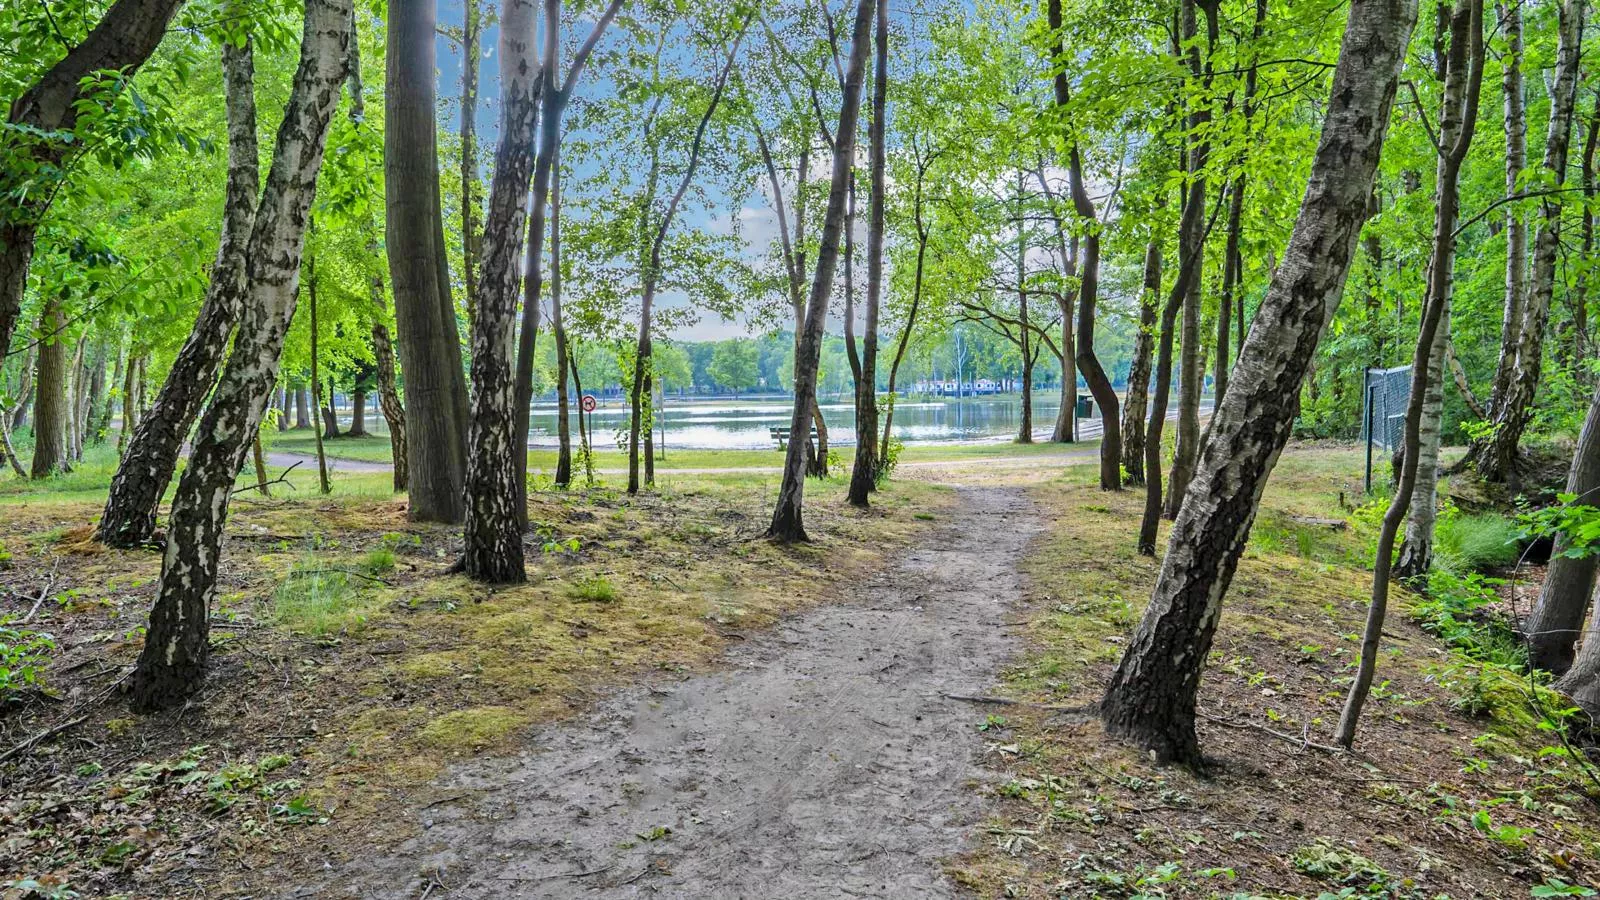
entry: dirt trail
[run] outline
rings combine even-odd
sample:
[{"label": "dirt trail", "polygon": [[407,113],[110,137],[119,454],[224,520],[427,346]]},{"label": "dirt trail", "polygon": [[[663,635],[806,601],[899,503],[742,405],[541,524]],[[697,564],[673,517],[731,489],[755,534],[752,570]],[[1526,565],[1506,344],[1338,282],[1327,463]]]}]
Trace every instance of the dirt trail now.
[{"label": "dirt trail", "polygon": [[951,519],[894,567],[852,590],[846,600],[799,614],[726,654],[726,671],[632,688],[601,704],[582,721],[536,732],[532,750],[517,757],[484,759],[455,768],[439,781],[443,793],[460,799],[400,813],[424,824],[423,832],[388,854],[362,857],[296,896],[569,898],[574,896],[733,898],[939,897],[955,894],[938,861],[964,849],[985,812],[968,782],[983,778],[982,708],[944,696],[983,694],[1017,648],[1011,603],[1023,594],[1017,562],[1041,524],[1020,490],[964,487]]}]

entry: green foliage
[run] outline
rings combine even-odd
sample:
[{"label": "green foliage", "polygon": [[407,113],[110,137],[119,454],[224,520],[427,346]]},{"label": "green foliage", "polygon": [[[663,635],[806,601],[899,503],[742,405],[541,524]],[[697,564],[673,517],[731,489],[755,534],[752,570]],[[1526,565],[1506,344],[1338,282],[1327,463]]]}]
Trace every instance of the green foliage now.
[{"label": "green foliage", "polygon": [[1600,552],[1600,507],[1578,503],[1579,498],[1575,494],[1561,493],[1556,505],[1525,512],[1519,516],[1518,522],[1522,529],[1520,536],[1526,540],[1540,537],[1561,538],[1564,545],[1560,555],[1571,558],[1581,558]]},{"label": "green foliage", "polygon": [[567,590],[567,596],[574,601],[585,602],[610,603],[618,599],[616,588],[609,580],[602,576],[592,576],[583,578],[569,586]]},{"label": "green foliage", "polygon": [[1426,594],[1419,597],[1411,607],[1411,615],[1425,629],[1472,659],[1518,669],[1526,664],[1526,650],[1509,624],[1502,619],[1485,617],[1483,609],[1498,600],[1493,588],[1505,582],[1472,572],[1457,576],[1445,568],[1434,568],[1428,575]]},{"label": "green foliage", "polygon": [[39,685],[41,673],[51,654],[56,648],[56,643],[50,635],[17,627],[0,624],[0,702],[11,699],[19,691]]}]

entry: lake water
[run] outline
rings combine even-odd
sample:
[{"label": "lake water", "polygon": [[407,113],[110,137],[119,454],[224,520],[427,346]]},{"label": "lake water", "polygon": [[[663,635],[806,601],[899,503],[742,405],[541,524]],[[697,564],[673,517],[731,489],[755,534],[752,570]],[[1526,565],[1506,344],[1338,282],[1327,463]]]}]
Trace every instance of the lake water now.
[{"label": "lake water", "polygon": [[[789,426],[793,404],[779,399],[760,401],[669,401],[664,406],[665,445],[669,449],[769,449],[775,446],[768,429]],[[896,436],[905,443],[1004,440],[1015,437],[1020,424],[1021,404],[1018,398],[988,398],[934,401],[898,400],[892,425]],[[617,432],[625,434],[629,420],[627,405],[611,400],[592,413],[591,434],[598,447],[613,446]],[[822,404],[831,446],[854,445],[854,408],[848,401]],[[557,444],[555,404],[534,404],[530,426],[530,445],[551,448]],[[1052,392],[1047,403],[1038,398],[1033,405],[1033,422],[1036,434],[1048,438],[1059,408],[1059,397]],[[660,441],[662,423],[658,418],[656,437]]]}]

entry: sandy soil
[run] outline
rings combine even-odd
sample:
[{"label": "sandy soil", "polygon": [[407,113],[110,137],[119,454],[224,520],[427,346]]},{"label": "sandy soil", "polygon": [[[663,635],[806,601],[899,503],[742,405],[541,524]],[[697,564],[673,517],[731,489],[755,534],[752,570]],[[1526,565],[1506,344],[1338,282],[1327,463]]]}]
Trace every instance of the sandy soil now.
[{"label": "sandy soil", "polygon": [[522,756],[480,759],[453,769],[439,781],[447,800],[394,813],[423,825],[420,835],[396,848],[331,867],[326,881],[287,896],[432,897],[933,897],[954,895],[940,862],[967,848],[986,812],[971,781],[992,779],[981,757],[984,708],[946,695],[982,695],[1019,645],[1011,625],[1023,589],[1017,561],[1041,526],[1029,501],[1016,489],[964,487],[958,513],[897,567],[875,576],[841,601],[797,616],[729,653],[724,672],[640,685],[599,704],[584,721],[538,731]]}]

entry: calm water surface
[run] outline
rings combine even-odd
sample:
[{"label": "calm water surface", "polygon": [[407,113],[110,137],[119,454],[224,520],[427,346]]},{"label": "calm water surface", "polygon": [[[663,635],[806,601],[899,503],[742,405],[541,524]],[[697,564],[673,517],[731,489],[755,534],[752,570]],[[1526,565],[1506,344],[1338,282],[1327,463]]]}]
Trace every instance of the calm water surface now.
[{"label": "calm water surface", "polygon": [[[789,426],[792,407],[787,401],[678,401],[669,399],[664,406],[665,445],[695,449],[767,449],[775,446],[768,429]],[[921,401],[902,399],[896,403],[892,430],[904,442],[999,440],[1015,437],[1020,424],[1021,404],[1017,398],[981,398],[977,399]],[[597,446],[609,445],[619,431],[625,434],[628,423],[627,405],[611,400],[592,413],[592,435]],[[822,409],[832,445],[854,444],[855,411],[849,402],[824,403]],[[534,404],[530,426],[530,444],[539,447],[557,445],[555,404]],[[1049,433],[1059,409],[1058,398],[1052,393],[1050,401],[1033,403],[1034,428]],[[658,417],[657,440],[662,425]]]}]

